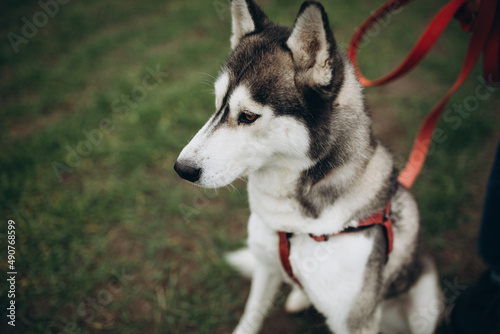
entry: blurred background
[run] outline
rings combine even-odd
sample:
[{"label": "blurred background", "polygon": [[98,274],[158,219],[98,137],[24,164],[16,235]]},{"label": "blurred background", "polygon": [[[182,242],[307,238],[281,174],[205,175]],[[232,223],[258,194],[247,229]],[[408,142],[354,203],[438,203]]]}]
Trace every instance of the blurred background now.
[{"label": "blurred background", "polygon": [[[181,149],[214,111],[213,84],[219,68],[229,53],[230,19],[228,0],[151,0],[146,2],[105,0],[3,0],[0,5],[0,206],[1,282],[0,286],[1,332],[11,330],[4,313],[8,305],[7,220],[16,221],[16,333],[230,333],[242,312],[250,283],[231,270],[223,260],[223,254],[244,245],[249,212],[244,181],[218,191],[198,189],[179,179],[172,167]],[[439,123],[446,139],[436,144],[413,190],[421,206],[426,246],[437,260],[446,303],[451,303],[484,269],[475,246],[487,178],[500,133],[499,92],[481,88],[482,98],[476,96],[482,68],[478,67],[448,105],[450,118]],[[421,120],[452,84],[463,61],[469,37],[454,20],[428,58],[408,76],[390,85],[366,89],[367,99],[373,110],[374,130],[393,150],[402,168]],[[401,60],[444,1],[422,0],[413,2],[371,30],[360,51],[360,66],[370,79],[385,73]],[[356,27],[383,1],[323,1],[339,44],[344,50]],[[291,317],[282,310],[287,288],[283,288],[262,333],[328,333],[320,317],[312,310]],[[302,1],[257,0],[272,21],[291,26]]]}]

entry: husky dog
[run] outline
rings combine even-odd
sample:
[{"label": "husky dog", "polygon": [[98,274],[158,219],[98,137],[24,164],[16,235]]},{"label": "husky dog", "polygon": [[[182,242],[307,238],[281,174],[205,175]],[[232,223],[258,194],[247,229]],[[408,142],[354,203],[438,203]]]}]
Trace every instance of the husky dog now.
[{"label": "husky dog", "polygon": [[[431,259],[423,254],[418,210],[416,202],[408,190],[399,184],[392,154],[373,135],[369,112],[353,67],[337,46],[322,4],[312,1],[303,3],[292,29],[272,23],[252,0],[231,0],[232,24],[231,53],[215,83],[216,112],[181,152],[174,168],[181,177],[203,187],[222,187],[241,177],[248,177],[248,189],[251,212],[248,227],[248,248],[228,255],[228,259],[236,268],[252,277],[251,291],[242,317],[234,332],[240,334],[258,333],[267,312],[273,304],[273,298],[283,281],[293,286],[285,306],[290,313],[300,311],[312,305],[325,316],[327,325],[336,334],[363,333],[433,333],[441,318],[442,305],[437,272]],[[318,243],[310,235],[326,235],[357,227],[360,221],[384,208],[390,202],[394,237],[393,250],[386,259],[387,243],[382,226],[374,226],[355,233],[339,235]],[[289,261],[299,284],[288,276],[280,262],[277,230],[289,233]]]}]

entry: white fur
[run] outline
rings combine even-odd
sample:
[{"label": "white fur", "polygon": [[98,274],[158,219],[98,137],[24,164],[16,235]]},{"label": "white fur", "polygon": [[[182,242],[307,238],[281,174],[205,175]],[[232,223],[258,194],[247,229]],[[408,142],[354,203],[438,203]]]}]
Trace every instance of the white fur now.
[{"label": "white fur", "polygon": [[[276,181],[272,183],[273,174],[283,173],[268,169],[258,170],[249,177],[248,185],[250,206],[252,211],[266,218],[266,223],[276,231],[285,231],[295,233],[312,233],[317,235],[337,233],[343,230],[352,213],[366,206],[370,199],[359,194],[368,193],[376,193],[381,184],[373,182],[373,178],[383,179],[390,171],[377,167],[386,165],[387,159],[391,159],[389,153],[383,146],[379,145],[365,172],[355,185],[349,189],[331,206],[323,211],[318,219],[303,217],[299,204],[291,195],[295,192],[294,188]],[[290,179],[296,180],[299,175],[290,173]],[[357,222],[352,222],[350,226],[357,226]],[[275,181],[280,179],[274,175]],[[277,194],[282,194],[278,198]]]},{"label": "white fur", "polygon": [[345,235],[333,238],[326,242],[319,243],[315,241],[306,234],[298,234],[293,240],[293,245],[291,249],[290,260],[295,271],[296,276],[302,284],[306,293],[314,306],[321,312],[326,315],[330,328],[337,333],[349,333],[345,319],[347,319],[355,303],[355,297],[360,293],[363,286],[366,265],[373,248],[373,239],[368,239],[363,234],[351,235]]},{"label": "white fur", "polygon": [[229,104],[232,115],[235,116],[240,112],[246,110],[258,114],[262,114],[261,108],[262,110],[263,106],[262,106],[251,98],[251,94],[248,88],[243,85],[239,85],[233,92],[229,100]]},{"label": "white fur", "polygon": [[290,313],[295,313],[300,312],[308,308],[312,305],[308,297],[302,289],[295,285],[294,285],[292,290],[288,296],[285,305],[285,310]]},{"label": "white fur", "polygon": [[253,253],[247,248],[245,248],[226,254],[225,258],[228,263],[240,273],[243,277],[251,278],[253,273],[257,266],[257,262]]},{"label": "white fur", "polygon": [[251,15],[248,8],[246,1],[242,0],[233,0],[231,4],[232,22],[232,35],[230,40],[232,49],[236,47],[240,40],[243,36],[254,31],[255,29],[255,25]]},{"label": "white fur", "polygon": [[337,102],[341,105],[348,106],[355,109],[360,109],[364,108],[363,100],[358,98],[362,95],[363,88],[357,79],[354,68],[348,59],[344,56],[344,62],[345,66],[344,71],[344,81],[338,97]]},{"label": "white fur", "polygon": [[443,296],[437,283],[438,279],[437,275],[437,271],[430,259],[426,258],[425,261],[424,273],[413,287],[406,293],[396,298],[390,299],[383,302],[383,316],[380,324],[380,328],[383,332],[388,334],[407,333],[412,333],[433,334],[441,319],[444,311]]},{"label": "white fur", "polygon": [[224,97],[227,92],[229,84],[229,74],[226,72],[222,72],[219,76],[215,83],[215,87],[216,105],[216,110],[220,110],[222,102]]},{"label": "white fur", "polygon": [[[262,168],[266,169],[270,167],[287,167],[296,160],[298,169],[308,167],[303,161],[308,149],[309,143],[307,130],[294,117],[284,116],[278,119],[273,116],[273,112],[269,107],[261,105],[253,100],[247,87],[241,85],[234,90],[229,99],[230,111],[229,122],[235,126],[223,125],[214,131],[221,116],[213,116],[182,151],[179,157],[178,161],[188,161],[202,169],[202,173],[198,184],[207,187],[219,187],[224,186],[232,182],[237,178],[246,176]],[[236,122],[239,114],[244,111],[249,111],[261,116],[252,126],[237,126]],[[222,86],[224,79],[216,82]]]},{"label": "white fur", "polygon": [[[305,9],[303,13],[296,20],[292,33],[287,42],[288,47],[292,50],[294,61],[298,64],[314,63],[315,65],[309,70],[311,79],[309,83],[313,86],[316,85],[328,85],[332,78],[331,66],[329,62],[329,45],[323,25],[322,14],[318,7],[311,5]],[[307,52],[311,39],[315,39],[319,44],[319,50],[313,55],[314,59],[310,59],[311,55]]]}]

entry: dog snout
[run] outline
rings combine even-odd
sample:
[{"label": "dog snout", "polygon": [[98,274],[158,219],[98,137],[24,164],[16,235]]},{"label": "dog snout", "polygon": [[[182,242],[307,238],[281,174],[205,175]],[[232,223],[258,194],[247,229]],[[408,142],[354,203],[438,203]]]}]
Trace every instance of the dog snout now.
[{"label": "dog snout", "polygon": [[177,172],[179,176],[186,180],[191,182],[195,182],[199,180],[201,173],[201,168],[198,168],[188,163],[177,161],[174,166],[174,170]]}]

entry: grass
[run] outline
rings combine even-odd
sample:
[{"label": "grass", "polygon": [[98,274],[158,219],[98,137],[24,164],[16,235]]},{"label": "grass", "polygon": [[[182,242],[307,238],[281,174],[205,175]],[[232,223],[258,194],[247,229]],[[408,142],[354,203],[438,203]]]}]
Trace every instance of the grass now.
[{"label": "grass", "polygon": [[[216,192],[193,187],[180,180],[171,169],[179,152],[213,111],[212,85],[219,67],[229,52],[230,18],[226,1],[149,1],[144,4],[132,1],[72,1],[59,7],[59,11],[14,53],[7,36],[11,31],[21,36],[24,16],[31,22],[41,9],[35,0],[7,1],[0,4],[0,34],[5,37],[0,45],[1,150],[0,161],[0,186],[1,248],[6,249],[6,220],[16,221],[16,333],[230,333],[242,311],[249,285],[223,262],[223,254],[244,244],[248,211],[244,182]],[[436,256],[443,281],[457,279],[462,283],[474,280],[482,266],[473,252],[484,188],[495,145],[498,140],[498,92],[494,92],[454,129],[455,123],[441,121],[440,125],[448,139],[437,145],[415,187],[430,251]],[[400,161],[406,157],[421,119],[452,83],[462,61],[468,38],[454,22],[429,58],[407,78],[386,87],[367,89],[368,99],[374,112],[375,130],[392,147]],[[427,0],[417,2],[391,18],[390,24],[361,51],[361,66],[370,78],[386,72],[404,55],[439,5]],[[339,42],[345,46],[355,28],[375,6],[367,0],[357,4],[324,2]],[[263,332],[316,333],[327,331],[315,315],[284,316],[281,296]],[[259,1],[272,20],[291,26],[301,1]],[[464,103],[478,85],[479,66],[449,104]],[[0,285],[0,306],[9,304],[6,286]],[[0,269],[7,273],[7,263],[1,260]],[[9,330],[4,317],[0,329]]]}]

